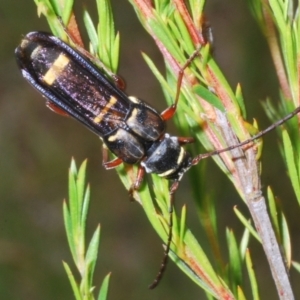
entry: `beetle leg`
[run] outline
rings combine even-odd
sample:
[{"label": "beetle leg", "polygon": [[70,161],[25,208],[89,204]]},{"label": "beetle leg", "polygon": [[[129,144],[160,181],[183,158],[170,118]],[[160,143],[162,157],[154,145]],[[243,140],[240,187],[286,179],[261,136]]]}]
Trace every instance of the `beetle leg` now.
[{"label": "beetle leg", "polygon": [[183,145],[193,143],[195,142],[195,139],[192,137],[178,137],[178,141],[180,145]]},{"label": "beetle leg", "polygon": [[178,75],[177,83],[176,94],[174,104],[173,104],[164,111],[161,114],[162,119],[166,121],[172,118],[176,112],[178,102],[184,74],[185,69],[187,68],[199,53],[199,52],[202,47],[202,45],[196,49],[188,59],[185,63],[180,69]]},{"label": "beetle leg", "polygon": [[108,159],[109,151],[105,144],[103,146],[102,156],[103,154],[103,160],[102,164],[105,169],[107,170],[112,169],[118,166],[122,163],[123,163],[122,159],[118,157],[110,161]]},{"label": "beetle leg", "polygon": [[110,73],[112,74],[109,74],[113,80],[115,85],[121,90],[124,91],[126,87],[126,84],[123,78],[120,76],[116,74]]},{"label": "beetle leg", "polygon": [[112,169],[118,166],[123,163],[123,160],[120,158],[116,158],[110,161],[106,162],[103,161],[103,167],[107,170]]},{"label": "beetle leg", "polygon": [[129,193],[130,197],[134,197],[133,196],[134,191],[140,190],[139,189],[143,181],[145,174],[145,170],[143,166],[142,168],[141,164],[138,169],[138,171],[137,176],[135,181],[132,185],[129,190]]},{"label": "beetle leg", "polygon": [[161,113],[161,116],[164,121],[171,119],[174,115],[176,111],[177,107],[177,102],[179,101],[177,101]]},{"label": "beetle leg", "polygon": [[69,114],[60,108],[52,102],[50,101],[46,101],[46,107],[50,109],[53,112],[58,114],[62,116],[68,117],[69,115]]}]

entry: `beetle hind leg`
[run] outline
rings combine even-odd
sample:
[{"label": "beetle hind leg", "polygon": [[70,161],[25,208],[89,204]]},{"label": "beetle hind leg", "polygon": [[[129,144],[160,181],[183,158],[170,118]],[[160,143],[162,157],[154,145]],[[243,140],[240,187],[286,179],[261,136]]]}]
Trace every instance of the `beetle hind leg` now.
[{"label": "beetle hind leg", "polygon": [[123,161],[122,159],[118,157],[112,160],[109,160],[109,152],[108,148],[107,148],[104,143],[102,153],[103,158],[102,163],[103,167],[107,170],[115,168],[121,164],[123,163]]},{"label": "beetle hind leg", "polygon": [[47,102],[46,100],[46,107],[52,111],[53,112],[62,116],[69,117],[69,114],[62,109],[56,105],[55,104],[54,102],[48,100]]}]

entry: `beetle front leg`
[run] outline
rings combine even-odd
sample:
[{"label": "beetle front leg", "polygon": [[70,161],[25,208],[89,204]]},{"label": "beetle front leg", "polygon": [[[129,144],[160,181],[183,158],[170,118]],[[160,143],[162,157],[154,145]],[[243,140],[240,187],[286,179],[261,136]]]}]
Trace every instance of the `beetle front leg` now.
[{"label": "beetle front leg", "polygon": [[192,137],[178,137],[178,141],[180,145],[183,145],[193,143],[195,142],[195,139]]},{"label": "beetle front leg", "polygon": [[180,92],[184,75],[184,72],[187,68],[197,56],[199,53],[202,47],[202,45],[195,50],[182,67],[180,68],[178,76],[177,83],[176,94],[174,103],[169,107],[161,113],[161,116],[164,121],[171,119],[174,115],[176,113],[178,101],[179,101]]}]

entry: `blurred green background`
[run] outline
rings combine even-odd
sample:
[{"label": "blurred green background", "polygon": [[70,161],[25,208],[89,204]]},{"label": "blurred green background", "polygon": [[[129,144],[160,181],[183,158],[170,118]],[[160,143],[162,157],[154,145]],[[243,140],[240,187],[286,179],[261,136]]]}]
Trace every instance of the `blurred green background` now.
[{"label": "blurred green background", "polygon": [[[171,263],[160,286],[152,292],[146,288],[153,280],[158,270],[163,253],[160,240],[151,228],[138,204],[130,202],[126,191],[113,171],[105,171],[102,167],[101,144],[99,139],[75,121],[58,116],[46,109],[43,98],[22,79],[14,58],[14,50],[23,35],[30,31],[48,30],[45,20],[37,17],[36,8],[32,0],[0,0],[0,24],[1,32],[0,55],[0,208],[0,299],[74,299],[61,262],[65,260],[72,265],[62,221],[62,200],[67,197],[67,172],[72,156],[79,163],[88,157],[88,180],[91,184],[92,196],[88,230],[90,235],[100,221],[102,230],[100,253],[95,284],[98,288],[105,274],[112,271],[109,299],[199,299],[204,294]],[[277,84],[267,46],[244,1],[207,0],[206,13],[213,30],[215,57],[234,88],[239,81],[242,85],[248,111],[248,119],[257,118],[262,129],[269,124],[259,102],[270,95],[275,103],[278,99]],[[140,52],[144,51],[162,67],[162,60],[153,42],[140,26],[128,1],[112,0],[117,30],[121,32],[121,58],[119,74],[126,80],[128,94],[140,97],[160,110],[165,108],[163,97],[159,86],[141,58]],[[282,201],[294,241],[294,250],[299,244],[299,230],[297,223],[299,211],[276,146],[276,135],[273,133],[264,138],[263,167],[263,186],[272,185],[275,193]],[[213,164],[209,163],[207,175],[207,189],[212,189],[217,197],[221,233],[225,235],[225,226],[233,227],[239,236],[242,230],[231,209],[237,204],[242,210],[247,211],[228,181]],[[267,299],[276,299],[276,293],[264,255],[257,243],[252,242],[252,253],[258,278],[261,283],[262,296],[267,295]],[[186,199],[186,192],[190,188],[185,178],[177,196],[178,208],[186,201],[188,208],[188,223],[197,238],[201,239],[194,203]],[[85,0],[85,4],[90,12],[95,11],[94,0]],[[81,1],[77,1],[78,20],[80,21]],[[176,134],[174,127],[170,124],[170,130]],[[300,258],[298,253],[294,253],[296,260]],[[299,286],[295,294],[300,296]]]}]

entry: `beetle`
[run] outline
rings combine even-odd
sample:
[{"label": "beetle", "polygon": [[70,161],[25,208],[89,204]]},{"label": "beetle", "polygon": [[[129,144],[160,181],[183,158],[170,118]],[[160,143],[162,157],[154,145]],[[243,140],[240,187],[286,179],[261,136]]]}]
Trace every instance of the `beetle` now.
[{"label": "beetle", "polygon": [[[175,103],[160,113],[140,99],[128,96],[107,78],[105,74],[91,62],[90,58],[49,33],[41,32],[30,32],[22,40],[15,52],[17,63],[25,79],[47,99],[46,105],[55,112],[71,116],[83,124],[102,139],[104,145],[103,166],[107,169],[111,169],[123,163],[139,165],[137,178],[130,190],[130,195],[140,187],[145,173],[154,173],[162,177],[173,181],[170,190],[170,213],[168,238],[161,267],[154,281],[149,287],[151,289],[157,286],[163,275],[168,259],[168,255],[172,239],[172,218],[174,194],[178,188],[182,176],[193,166],[199,163],[202,159],[243,146],[259,138],[294,116],[300,111],[300,107],[296,108],[293,112],[247,140],[235,145],[222,149],[198,155],[194,158],[184,149],[183,145],[193,142],[194,138],[172,136],[166,132],[166,121],[172,118],[175,114],[179,97],[181,83],[185,69],[198,54],[199,48],[192,54],[180,71],[178,79]],[[110,161],[107,160],[108,150],[115,154],[116,158]]]},{"label": "beetle", "polygon": [[[46,105],[55,112],[71,116],[83,124],[101,138],[104,144],[104,160],[103,164],[106,169],[111,169],[122,163],[135,164],[140,165],[136,182],[130,189],[130,193],[139,188],[145,173],[155,173],[162,177],[178,182],[186,171],[192,166],[192,157],[181,145],[192,142],[193,138],[183,138],[169,135],[166,131],[166,120],[171,119],[176,110],[177,102],[160,114],[153,108],[144,102],[136,98],[128,96],[107,79],[103,72],[99,69],[85,56],[56,37],[44,32],[31,32],[26,35],[16,49],[15,53],[17,62],[24,78],[47,99]],[[107,162],[107,149],[116,155],[116,159]],[[170,233],[168,245],[172,238]]]}]

